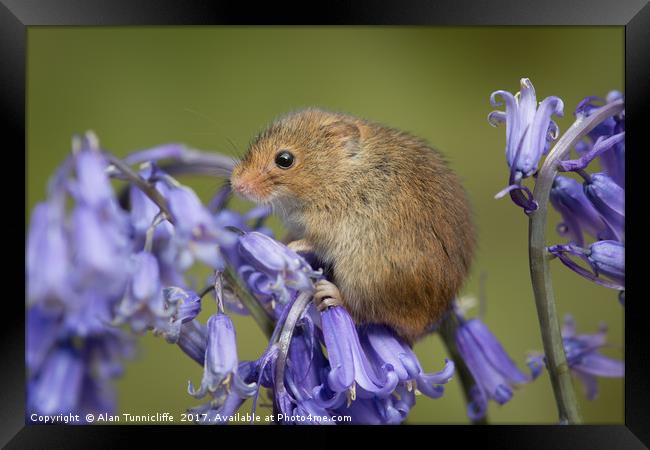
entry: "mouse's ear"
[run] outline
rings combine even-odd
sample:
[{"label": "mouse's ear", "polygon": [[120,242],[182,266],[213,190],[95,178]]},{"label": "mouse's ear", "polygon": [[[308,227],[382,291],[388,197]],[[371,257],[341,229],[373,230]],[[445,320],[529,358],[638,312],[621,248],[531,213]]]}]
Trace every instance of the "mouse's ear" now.
[{"label": "mouse's ear", "polygon": [[338,120],[324,126],[325,130],[329,137],[341,143],[344,147],[350,156],[356,156],[360,149],[360,130],[356,124],[342,120]]}]

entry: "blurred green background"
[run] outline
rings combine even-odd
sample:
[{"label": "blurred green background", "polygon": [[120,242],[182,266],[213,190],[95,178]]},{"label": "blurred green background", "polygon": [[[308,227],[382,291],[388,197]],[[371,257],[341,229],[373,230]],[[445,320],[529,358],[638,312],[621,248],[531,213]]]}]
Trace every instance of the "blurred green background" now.
[{"label": "blurred green background", "polygon": [[[574,106],[586,95],[604,95],[611,89],[623,90],[624,27],[509,27],[505,28],[420,27],[101,27],[28,27],[27,162],[27,218],[35,203],[44,198],[47,179],[69,150],[72,134],[94,129],[104,147],[118,155],[168,142],[184,142],[193,147],[236,155],[244,151],[250,139],[275,116],[292,109],[312,105],[348,112],[410,131],[442,150],[463,180],[473,203],[479,228],[479,251],[463,294],[477,296],[480,272],[486,272],[487,315],[484,319],[522,369],[527,351],[542,349],[527,265],[527,217],[507,199],[496,200],[492,197],[507,184],[507,167],[504,156],[505,128],[494,129],[487,124],[490,93],[499,88],[517,92],[521,76],[531,78],[540,99],[557,94],[565,101],[565,118],[558,120],[562,132],[571,124]],[[201,403],[186,393],[188,379],[199,384],[203,369],[161,338],[143,337],[137,358],[126,365],[126,375],[117,382],[120,410],[134,414],[169,412],[178,417],[186,408]],[[553,260],[552,271],[559,311],[574,314],[580,332],[594,332],[602,319],[608,322],[612,347],[603,351],[611,356],[623,358],[623,311],[613,291],[590,284]],[[502,407],[490,402],[489,416],[492,423],[556,423],[557,417],[550,383],[546,374],[516,392],[512,401]],[[419,397],[407,423],[467,423],[459,382],[453,379],[441,400]],[[580,385],[576,385],[584,419],[589,423],[623,423],[623,379],[604,379],[598,400],[587,402]],[[265,339],[250,317],[235,317],[240,359],[256,359],[265,346]],[[430,336],[414,347],[426,370],[440,370],[446,354],[437,336]],[[219,179],[181,178],[207,200],[221,183]],[[559,240],[554,231],[559,216],[552,214],[548,232],[551,240]],[[200,319],[205,320],[215,309],[208,299]]]}]

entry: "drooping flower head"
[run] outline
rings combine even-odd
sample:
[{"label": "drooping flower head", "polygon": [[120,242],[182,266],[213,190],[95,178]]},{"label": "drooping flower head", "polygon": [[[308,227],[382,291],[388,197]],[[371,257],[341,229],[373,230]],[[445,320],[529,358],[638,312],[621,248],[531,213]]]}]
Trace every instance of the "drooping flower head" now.
[{"label": "drooping flower head", "polygon": [[[568,364],[573,375],[582,382],[587,398],[593,401],[598,395],[597,377],[614,378],[624,377],[624,365],[622,361],[607,357],[598,351],[607,345],[606,340],[607,327],[603,323],[595,334],[577,334],[574,318],[570,315],[566,315],[562,329],[563,342]],[[534,365],[540,369],[544,366],[545,356],[537,354],[529,356],[529,365]]]},{"label": "drooping flower head", "polygon": [[476,384],[471,388],[470,395],[472,399],[468,406],[468,416],[473,420],[479,419],[485,416],[489,400],[493,400],[502,405],[509,401],[513,395],[513,389],[530,381],[534,378],[521,372],[500,343],[480,318],[465,319],[460,307],[456,307],[454,311],[459,323],[455,336],[455,344],[460,355],[470,372]]}]

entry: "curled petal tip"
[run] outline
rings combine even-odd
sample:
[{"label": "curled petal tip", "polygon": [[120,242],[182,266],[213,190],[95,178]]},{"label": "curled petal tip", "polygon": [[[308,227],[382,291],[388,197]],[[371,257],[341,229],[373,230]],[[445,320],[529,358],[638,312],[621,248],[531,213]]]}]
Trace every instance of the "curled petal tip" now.
[{"label": "curled petal tip", "polygon": [[497,107],[502,106],[503,102],[497,100],[497,96],[500,96],[507,100],[511,100],[513,102],[515,101],[514,97],[510,92],[503,90],[497,90],[492,93],[490,97],[490,102],[492,106]]},{"label": "curled petal tip", "polygon": [[488,114],[488,122],[491,126],[496,127],[500,125],[502,123],[506,122],[506,115],[504,112],[500,111],[493,111]]}]

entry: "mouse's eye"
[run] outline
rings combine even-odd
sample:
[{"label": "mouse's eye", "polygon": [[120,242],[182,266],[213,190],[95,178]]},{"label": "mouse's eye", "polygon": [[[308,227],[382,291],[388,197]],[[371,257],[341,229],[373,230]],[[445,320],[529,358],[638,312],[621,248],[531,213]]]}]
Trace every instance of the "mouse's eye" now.
[{"label": "mouse's eye", "polygon": [[294,155],[290,152],[286,150],[280,150],[276,155],[275,160],[275,164],[279,167],[283,169],[288,169],[293,165],[294,161]]}]

